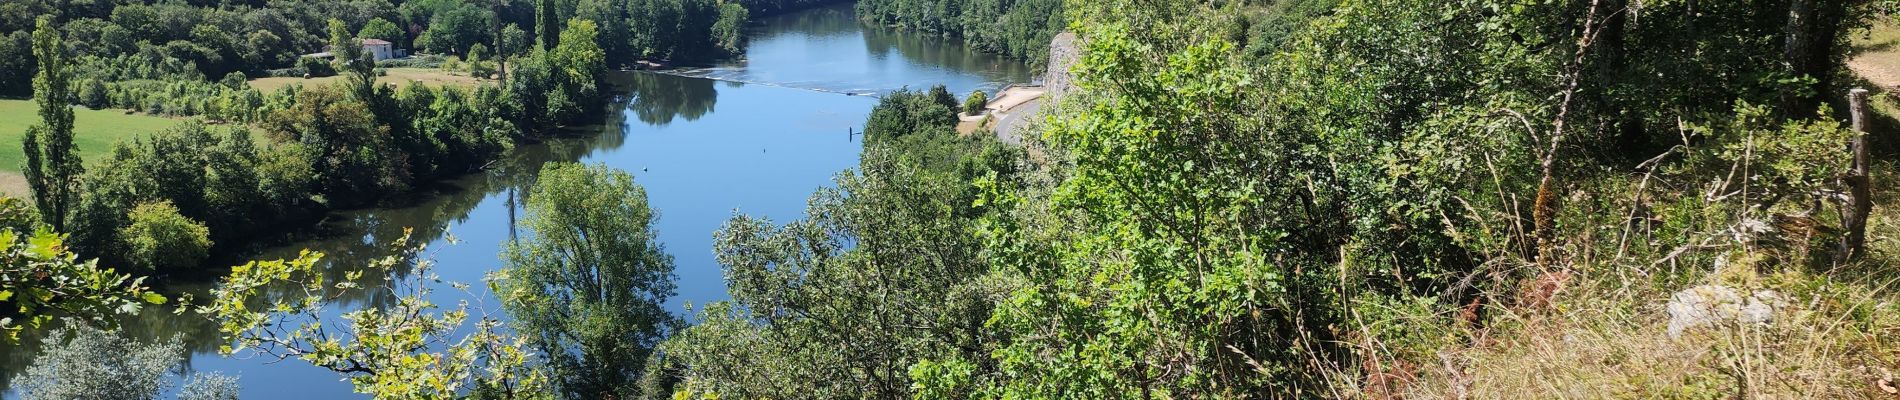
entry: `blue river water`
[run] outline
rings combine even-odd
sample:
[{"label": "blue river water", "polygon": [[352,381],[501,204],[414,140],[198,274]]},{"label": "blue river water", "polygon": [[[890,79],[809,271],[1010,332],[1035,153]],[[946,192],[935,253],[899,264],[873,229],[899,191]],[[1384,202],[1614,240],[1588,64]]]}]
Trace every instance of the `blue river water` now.
[{"label": "blue river water", "polygon": [[[506,320],[497,302],[481,282],[484,275],[500,267],[500,248],[515,234],[520,198],[543,163],[550,161],[600,163],[631,172],[648,193],[650,206],[659,212],[658,236],[677,263],[678,293],[666,307],[687,317],[686,305],[727,299],[722,273],[712,256],[712,234],[737,211],[782,223],[802,217],[808,196],[857,163],[861,138],[855,136],[879,95],[903,88],[923,89],[940,84],[959,94],[1033,80],[1036,74],[1025,64],[975,52],[952,40],[861,25],[852,15],[849,3],[763,18],[749,32],[751,40],[745,59],[715,66],[662,72],[619,72],[610,77],[617,94],[606,123],[577,133],[575,138],[519,147],[489,171],[438,184],[392,206],[334,214],[309,240],[261,252],[256,259],[288,258],[305,249],[323,251],[327,272],[337,276],[389,254],[387,242],[412,227],[414,239],[430,241],[427,253],[441,282],[471,283],[467,292],[430,280],[433,301],[450,306],[463,301]],[[146,339],[181,337],[191,354],[186,370],[238,376],[243,398],[278,399],[359,398],[341,376],[295,359],[283,360],[254,352],[220,357],[216,326],[192,315],[150,312],[122,323],[129,335]],[[327,306],[336,312],[390,304],[396,297],[388,289],[339,292]],[[29,342],[15,348],[0,348],[6,379],[24,369],[38,350]],[[204,290],[203,283],[178,285],[174,290]]]}]

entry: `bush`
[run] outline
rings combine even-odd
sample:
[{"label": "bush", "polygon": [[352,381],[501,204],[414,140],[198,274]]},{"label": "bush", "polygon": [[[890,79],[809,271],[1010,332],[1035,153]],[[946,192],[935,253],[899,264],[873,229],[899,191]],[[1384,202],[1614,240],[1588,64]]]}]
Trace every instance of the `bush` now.
[{"label": "bush", "polygon": [[97,79],[88,79],[83,85],[79,95],[80,102],[88,108],[97,109],[106,108],[109,104],[109,98],[107,89],[104,83]]},{"label": "bush", "polygon": [[447,59],[444,55],[436,54],[428,54],[426,55],[418,55],[406,58],[382,60],[377,62],[378,68],[439,68]]},{"label": "bush", "polygon": [[463,60],[458,56],[447,56],[439,65],[440,68],[446,71],[460,71],[464,69]]},{"label": "bush", "polygon": [[336,71],[331,65],[328,60],[314,57],[305,57],[298,60],[297,65],[298,69],[302,69],[308,77],[325,77],[335,75]]},{"label": "bush", "polygon": [[241,90],[248,87],[248,77],[241,72],[234,72],[227,73],[219,82],[219,83],[233,90]]},{"label": "bush", "polygon": [[128,214],[129,225],[119,230],[119,237],[127,250],[130,262],[156,270],[194,267],[206,258],[212,244],[209,238],[209,230],[201,223],[179,214],[177,208],[167,201],[140,204]]},{"label": "bush", "polygon": [[[178,339],[157,343],[141,343],[113,332],[90,327],[70,320],[72,327],[53,330],[44,339],[44,351],[32,360],[32,366],[21,373],[13,383],[20,397],[27,400],[50,399],[156,399],[166,388],[186,350]],[[197,373],[189,376],[178,394],[180,400],[224,400],[237,398],[238,379],[215,373]]]},{"label": "bush", "polygon": [[179,396],[180,400],[239,400],[237,378],[215,373],[194,374],[180,390]]},{"label": "bush", "polygon": [[963,113],[967,115],[976,115],[981,114],[989,100],[986,93],[980,90],[972,92],[963,104]]},{"label": "bush", "polygon": [[61,329],[50,332],[44,341],[44,352],[32,359],[32,366],[22,373],[13,384],[23,399],[155,399],[164,386],[164,379],[184,350],[178,341],[154,345],[142,344],[109,332],[77,324],[77,329]]}]

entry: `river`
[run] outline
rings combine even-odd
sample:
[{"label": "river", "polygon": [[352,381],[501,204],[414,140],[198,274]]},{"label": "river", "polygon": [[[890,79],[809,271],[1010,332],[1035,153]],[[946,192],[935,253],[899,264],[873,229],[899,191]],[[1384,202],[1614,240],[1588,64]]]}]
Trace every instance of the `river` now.
[{"label": "river", "polygon": [[[748,32],[751,42],[744,59],[707,68],[684,69],[662,73],[620,72],[609,77],[617,93],[606,124],[578,137],[519,147],[488,171],[433,185],[388,207],[336,213],[311,235],[311,240],[262,252],[258,259],[287,258],[306,248],[326,253],[322,267],[335,278],[389,252],[387,242],[412,226],[415,239],[431,241],[426,256],[436,261],[441,281],[472,283],[471,292],[456,291],[441,283],[431,300],[449,306],[465,300],[496,314],[502,311],[480,280],[501,265],[498,255],[503,244],[518,233],[513,226],[521,208],[517,201],[545,161],[600,163],[631,172],[648,193],[651,207],[658,211],[657,235],[677,261],[678,292],[666,307],[687,317],[686,306],[727,299],[721,269],[711,253],[712,233],[737,211],[783,223],[802,217],[808,195],[859,161],[861,125],[880,95],[903,88],[924,89],[941,83],[960,96],[976,89],[993,92],[1006,84],[1035,80],[1035,72],[1022,63],[974,52],[959,43],[933,36],[860,25],[847,3],[758,19]],[[127,333],[144,339],[182,337],[191,353],[186,370],[238,376],[243,398],[278,399],[360,398],[339,375],[295,359],[282,361],[249,353],[223,358],[215,326],[193,315],[149,312],[123,322]],[[395,297],[387,290],[359,290],[341,293],[328,307],[336,312],[389,304]],[[22,346],[0,346],[3,378],[8,380],[29,364],[38,340],[26,334]],[[202,292],[209,283],[171,285],[168,290]]]}]

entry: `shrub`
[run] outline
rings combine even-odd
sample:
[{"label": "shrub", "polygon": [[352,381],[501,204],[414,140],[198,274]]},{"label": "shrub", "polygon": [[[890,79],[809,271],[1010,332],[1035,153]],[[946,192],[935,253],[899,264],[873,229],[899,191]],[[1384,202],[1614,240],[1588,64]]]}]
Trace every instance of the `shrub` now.
[{"label": "shrub", "polygon": [[325,77],[335,75],[335,70],[327,60],[314,57],[305,57],[298,60],[297,65],[298,69],[302,69],[309,77]]},{"label": "shrub", "polygon": [[179,214],[177,208],[167,201],[140,204],[128,214],[129,224],[119,231],[119,237],[127,250],[130,262],[157,270],[175,268],[187,268],[195,266],[205,259],[212,244],[209,238],[209,230],[201,223]]},{"label": "shrub", "polygon": [[22,373],[13,384],[25,400],[51,399],[153,399],[163,389],[165,377],[176,363],[179,354],[185,354],[182,345],[176,341],[154,345],[142,344],[106,331],[78,325],[79,327],[52,331],[44,340],[44,352],[32,359],[32,366]]},{"label": "shrub", "polygon": [[963,113],[967,115],[977,115],[981,113],[989,100],[986,93],[980,90],[972,92],[963,104]]},{"label": "shrub", "polygon": [[460,71],[464,68],[462,59],[458,56],[451,56],[446,57],[439,65],[440,68],[446,71]]},{"label": "shrub", "polygon": [[[44,352],[32,359],[32,366],[21,373],[13,383],[21,399],[77,399],[124,400],[156,399],[166,388],[186,352],[180,340],[176,338],[159,343],[141,343],[113,332],[87,326],[76,321],[68,321],[73,326],[52,331],[44,339]],[[178,394],[179,400],[225,400],[237,398],[238,379],[215,373],[197,373],[189,376]]]},{"label": "shrub", "polygon": [[381,68],[438,68],[446,61],[446,57],[439,54],[429,54],[427,55],[419,55],[406,58],[382,60],[377,62],[377,66]]},{"label": "shrub", "polygon": [[241,72],[236,72],[235,71],[227,74],[221,79],[219,83],[233,90],[240,90],[248,87],[247,82],[249,78]]},{"label": "shrub", "polygon": [[107,88],[103,82],[97,79],[88,79],[83,85],[79,94],[79,99],[82,104],[89,108],[96,109],[106,108],[109,104],[109,100]]}]

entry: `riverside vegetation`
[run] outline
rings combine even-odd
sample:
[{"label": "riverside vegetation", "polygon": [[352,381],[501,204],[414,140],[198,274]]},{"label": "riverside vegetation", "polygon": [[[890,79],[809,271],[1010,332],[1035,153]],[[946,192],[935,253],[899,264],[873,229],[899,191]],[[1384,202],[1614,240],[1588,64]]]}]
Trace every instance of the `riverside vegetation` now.
[{"label": "riverside vegetation", "polygon": [[[342,373],[361,392],[382,398],[1147,398],[1882,397],[1896,393],[1894,270],[1900,263],[1891,187],[1896,109],[1887,94],[1849,100],[1858,78],[1842,67],[1853,39],[1900,10],[1892,1],[1576,2],[1370,0],[970,2],[862,0],[859,18],[962,37],[993,51],[1036,57],[1061,25],[1080,37],[1079,59],[1056,63],[1076,81],[1015,144],[954,131],[962,104],[945,88],[884,94],[866,122],[861,163],[812,195],[806,217],[788,222],[736,214],[714,237],[731,296],[677,316],[659,307],[675,291],[671,250],[655,242],[647,194],[626,171],[564,162],[547,165],[527,197],[526,236],[502,252],[505,268],[487,276],[511,322],[476,307],[428,302],[431,263],[424,247],[398,237],[372,269],[412,271],[393,283],[315,272],[320,253],[234,266],[209,299],[168,299],[134,276],[98,265],[131,265],[141,275],[247,232],[246,210],[363,204],[419,180],[469,170],[510,147],[587,119],[599,97],[598,72],[625,60],[702,53],[656,50],[636,23],[541,1],[534,13],[536,45],[507,60],[509,80],[471,90],[375,85],[373,64],[345,54],[334,68],[349,76],[342,86],[292,89],[226,128],[194,123],[119,147],[98,167],[72,157],[69,75],[55,16],[40,19],[32,41],[43,122],[25,137],[35,201],[0,200],[0,295],[13,333],[72,316],[73,329],[27,373],[25,397],[154,398],[146,377],[120,387],[71,378],[98,364],[163,375],[163,347],[112,338],[111,315],[161,304],[214,321],[233,344]],[[382,284],[401,301],[336,316],[320,311],[334,289]],[[237,382],[208,375],[183,392],[218,399]],[[335,48],[354,49],[350,21],[328,23]],[[741,1],[712,9],[775,9]]]}]

